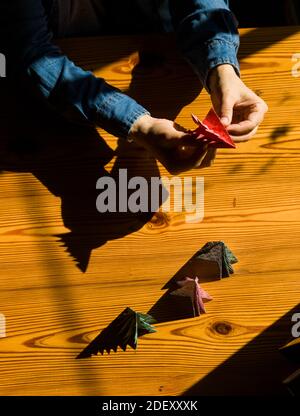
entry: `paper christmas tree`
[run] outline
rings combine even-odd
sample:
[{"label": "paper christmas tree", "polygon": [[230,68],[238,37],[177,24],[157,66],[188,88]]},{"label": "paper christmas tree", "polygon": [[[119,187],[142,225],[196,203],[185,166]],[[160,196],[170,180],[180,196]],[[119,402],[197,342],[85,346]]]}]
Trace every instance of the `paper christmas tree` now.
[{"label": "paper christmas tree", "polygon": [[77,358],[86,358],[99,353],[103,354],[105,350],[109,354],[112,349],[116,353],[118,346],[125,352],[127,345],[136,350],[137,346],[137,338],[145,334],[156,332],[152,325],[155,321],[150,315],[139,313],[132,310],[131,308],[127,307],[124,311],[103,330],[79,355]]},{"label": "paper christmas tree", "polygon": [[198,276],[195,279],[187,277],[186,278],[176,283],[181,287],[176,290],[171,292],[171,295],[190,297],[192,303],[194,316],[199,316],[207,311],[205,311],[204,301],[208,301],[212,300],[211,296],[203,289],[201,287],[198,282]]},{"label": "paper christmas tree", "polygon": [[229,275],[235,272],[234,271],[231,265],[237,263],[238,261],[237,259],[231,251],[225,244],[224,242],[220,241],[207,242],[196,254],[194,258],[216,262],[218,264],[220,273],[220,278],[231,276]]}]

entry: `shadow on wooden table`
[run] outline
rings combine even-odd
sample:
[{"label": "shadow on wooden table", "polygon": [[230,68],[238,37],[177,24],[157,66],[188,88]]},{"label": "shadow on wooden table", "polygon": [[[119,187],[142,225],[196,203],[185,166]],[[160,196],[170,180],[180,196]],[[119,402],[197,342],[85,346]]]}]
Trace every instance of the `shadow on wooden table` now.
[{"label": "shadow on wooden table", "polygon": [[[132,78],[131,83],[126,93],[132,97],[149,110],[154,117],[162,118],[166,118],[170,120],[175,120],[182,108],[194,101],[202,91],[202,84],[196,75],[186,63],[180,58],[178,53],[175,52],[176,46],[174,42],[169,44],[170,52],[166,51],[167,45],[164,45],[165,39],[160,48],[152,43],[145,42],[138,55],[137,61],[132,71]],[[177,66],[172,65],[173,58],[177,59]]]},{"label": "shadow on wooden table", "polygon": [[[64,120],[60,116],[33,99],[26,92],[13,93],[8,83],[1,80],[2,87],[1,94],[1,119],[0,170],[30,172],[54,195],[61,199],[61,209],[63,224],[71,231],[58,236],[60,240],[75,260],[81,271],[86,272],[92,250],[104,245],[107,241],[120,238],[138,230],[152,218],[154,212],[167,197],[166,191],[161,193],[157,206],[145,213],[99,213],[96,208],[96,199],[101,191],[96,189],[96,182],[100,177],[109,176],[115,179],[117,186],[117,202],[118,197],[119,169],[127,169],[127,180],[135,176],[144,177],[148,184],[148,195],[149,207],[151,201],[150,194],[151,190],[150,183],[151,177],[159,177],[160,173],[155,160],[142,148],[119,139],[117,151],[113,151],[99,135],[95,128],[72,124]],[[174,80],[166,78],[158,88],[162,99],[158,101],[153,92],[157,86],[157,71],[164,75],[168,68],[161,56],[145,52],[133,71],[131,84],[128,93],[142,102],[145,96],[149,108],[159,116],[175,119],[181,108],[196,97],[199,92],[199,82],[195,83],[193,88],[189,87],[183,82],[178,85],[176,92],[177,100],[174,104],[174,94],[170,95],[174,85]],[[104,166],[115,158],[112,170],[108,172]],[[134,190],[127,192],[129,197]],[[168,103],[162,97],[167,97]]]},{"label": "shadow on wooden table", "polygon": [[186,277],[199,278],[199,283],[209,282],[220,279],[219,276],[220,271],[217,263],[216,262],[204,260],[196,258],[199,254],[197,249],[195,254],[186,262],[164,286],[162,289],[166,291],[151,308],[147,313],[154,317],[157,323],[168,322],[184,319],[191,318],[193,315],[192,300],[188,297],[173,296],[171,292],[179,288],[177,282],[186,278]]},{"label": "shadow on wooden table", "polygon": [[[115,155],[94,129],[75,126],[64,122],[55,115],[50,115],[36,103],[29,104],[28,98],[22,96],[22,92],[18,92],[18,99],[14,98],[10,90],[6,88],[6,96],[3,91],[4,79],[1,79],[1,131],[0,156],[2,160],[0,170],[32,172],[51,192],[62,199],[62,216],[65,225],[71,232],[60,236],[67,249],[77,261],[79,268],[84,272],[87,268],[91,251],[111,239],[119,238],[140,228],[151,218],[151,213],[147,215],[127,214],[99,215],[95,208],[96,193],[95,186],[96,180],[101,176],[108,175],[105,166]],[[179,69],[172,64],[174,52],[167,54],[175,47],[174,36],[172,41],[154,43],[151,36],[142,42],[138,60],[133,70],[131,83],[127,92],[150,110],[154,116],[175,119],[182,107],[193,101],[201,91],[201,86],[196,76],[192,74],[187,65],[180,65]],[[124,144],[119,147],[115,166],[112,175],[116,174],[119,165],[128,168],[128,177],[132,174],[146,177],[159,176],[155,160],[133,146]],[[249,32],[242,37],[240,55],[242,59],[298,31],[300,29],[292,26],[281,31],[274,31],[262,42],[266,32],[262,27]],[[101,53],[98,48],[94,53]],[[165,36],[156,38],[163,40]]]},{"label": "shadow on wooden table", "polygon": [[262,50],[270,47],[274,44],[280,42],[293,35],[300,31],[300,27],[291,25],[292,26],[287,26],[275,28],[270,26],[271,27],[258,27],[251,30],[245,33],[241,36],[239,54],[239,59],[242,60],[261,51]]},{"label": "shadow on wooden table", "polygon": [[[297,365],[290,362],[279,352],[279,349],[292,339],[291,330],[293,323],[291,319],[294,313],[299,313],[300,308],[300,304],[298,304],[250,342],[239,350],[183,394],[188,396],[223,395],[284,395],[289,395],[282,383],[284,379],[297,369]],[[231,335],[231,329],[224,334],[224,344]],[[218,327],[214,324],[214,328]]]},{"label": "shadow on wooden table", "polygon": [[[159,171],[155,160],[142,149],[127,143],[120,143],[115,153],[99,135],[95,129],[70,124],[39,107],[38,103],[25,103],[21,101],[21,111],[14,112],[4,119],[1,125],[1,149],[0,170],[20,172],[30,172],[54,195],[61,199],[61,212],[64,226],[71,231],[58,236],[75,260],[82,271],[86,271],[92,250],[105,244],[108,240],[120,238],[141,228],[152,216],[152,212],[134,214],[130,212],[122,213],[99,213],[96,208],[96,199],[101,191],[96,189],[96,183],[99,178],[105,176],[114,177],[118,185],[118,168],[127,168],[128,181],[132,176],[143,176],[148,182],[151,176],[159,176]],[[108,172],[104,166],[115,157],[115,162],[112,171]],[[15,108],[14,104],[10,96],[10,104]],[[26,202],[30,204],[29,197]]]}]

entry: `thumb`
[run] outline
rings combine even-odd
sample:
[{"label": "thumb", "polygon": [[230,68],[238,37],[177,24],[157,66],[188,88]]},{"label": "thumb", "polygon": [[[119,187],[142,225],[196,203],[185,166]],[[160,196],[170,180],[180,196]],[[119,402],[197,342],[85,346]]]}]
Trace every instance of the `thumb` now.
[{"label": "thumb", "polygon": [[225,127],[229,126],[231,124],[233,115],[233,109],[234,103],[232,99],[230,98],[226,98],[228,99],[224,99],[222,103],[221,103],[219,115],[222,123]]}]

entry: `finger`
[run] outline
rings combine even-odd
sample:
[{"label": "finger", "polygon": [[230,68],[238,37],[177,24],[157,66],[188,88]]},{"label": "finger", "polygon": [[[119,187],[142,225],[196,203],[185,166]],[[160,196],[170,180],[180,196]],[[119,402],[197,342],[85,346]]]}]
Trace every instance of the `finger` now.
[{"label": "finger", "polygon": [[236,143],[243,142],[247,141],[255,135],[258,129],[258,126],[256,126],[251,132],[245,135],[237,136],[231,135],[232,140]]},{"label": "finger", "polygon": [[229,126],[228,126],[227,130],[230,135],[241,136],[246,135],[250,133],[257,127],[257,123],[249,120],[244,120],[239,123],[233,124],[232,124]]},{"label": "finger", "polygon": [[241,121],[238,123],[234,123],[229,126],[228,127],[228,132],[234,135],[244,135],[249,133],[262,122],[266,111],[267,111],[267,108],[264,102],[260,103],[255,103],[257,104],[250,106],[252,107],[246,119]]},{"label": "finger", "polygon": [[175,175],[194,168],[199,164],[200,164],[205,157],[206,156],[207,148],[203,149],[198,147],[187,146],[183,149],[181,146],[176,149],[174,154],[169,156],[167,160],[166,159],[164,164],[167,169],[171,174]]},{"label": "finger", "polygon": [[230,97],[228,97],[224,99],[223,100],[221,103],[219,112],[219,116],[223,125],[226,127],[230,125],[232,121],[233,113],[234,102],[232,98]]},{"label": "finger", "polygon": [[180,138],[180,145],[186,146],[190,146],[194,147],[201,148],[203,149],[207,144],[207,142],[203,140],[198,139],[195,135],[190,134],[186,134]]},{"label": "finger", "polygon": [[176,122],[173,122],[173,126],[175,130],[176,128],[176,130],[181,132],[188,133],[189,130],[182,126]]},{"label": "finger", "polygon": [[191,161],[192,163],[192,167],[194,168],[198,168],[200,167],[207,156],[208,150],[209,152],[208,148],[207,143],[202,149],[200,148],[196,150],[194,155]]},{"label": "finger", "polygon": [[214,162],[216,155],[217,149],[215,148],[209,147],[207,151],[206,155],[203,160],[202,159],[201,165],[197,166],[199,168],[203,168],[211,166]]}]

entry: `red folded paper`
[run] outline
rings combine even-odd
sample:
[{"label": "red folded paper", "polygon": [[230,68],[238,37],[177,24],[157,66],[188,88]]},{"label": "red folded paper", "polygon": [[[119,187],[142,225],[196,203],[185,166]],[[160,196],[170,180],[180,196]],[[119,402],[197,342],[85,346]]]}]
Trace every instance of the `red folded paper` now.
[{"label": "red folded paper", "polygon": [[205,118],[202,123],[193,113],[192,117],[194,121],[199,126],[190,133],[197,138],[207,142],[209,146],[217,148],[236,148],[235,144],[228,133],[226,129],[221,122],[219,118],[213,109],[211,109]]}]

